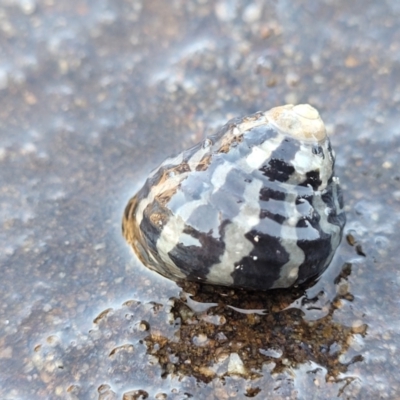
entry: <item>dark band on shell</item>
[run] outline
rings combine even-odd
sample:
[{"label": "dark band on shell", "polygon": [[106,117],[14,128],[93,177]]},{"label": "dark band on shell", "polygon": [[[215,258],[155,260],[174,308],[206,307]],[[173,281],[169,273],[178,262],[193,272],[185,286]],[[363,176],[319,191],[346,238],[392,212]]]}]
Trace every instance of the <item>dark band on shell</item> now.
[{"label": "dark band on shell", "polygon": [[338,178],[334,176],[334,154],[318,111],[308,105],[287,105],[245,117],[231,120],[215,134],[175,157],[167,159],[150,175],[142,189],[131,199],[126,208],[123,220],[123,234],[143,263],[148,267],[173,280],[185,279],[213,284],[259,290],[291,287],[318,276],[327,268],[340,241],[345,221],[342,196]]}]

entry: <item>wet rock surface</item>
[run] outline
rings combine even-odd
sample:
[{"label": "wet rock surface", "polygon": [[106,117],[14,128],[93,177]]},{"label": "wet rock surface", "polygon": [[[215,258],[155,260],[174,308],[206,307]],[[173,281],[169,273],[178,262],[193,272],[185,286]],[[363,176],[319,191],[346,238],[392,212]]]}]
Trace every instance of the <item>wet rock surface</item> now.
[{"label": "wet rock surface", "polygon": [[[7,399],[33,398],[106,399],[354,398],[358,399],[395,398],[400,394],[400,382],[397,371],[400,334],[398,315],[400,282],[397,252],[400,228],[400,132],[398,121],[400,102],[399,27],[400,7],[394,2],[352,2],[224,1],[128,1],[0,0],[0,244],[1,291],[0,322],[0,397]],[[123,208],[151,170],[166,157],[196,143],[225,120],[285,103],[310,103],[319,109],[337,153],[336,171],[344,191],[348,222],[344,239],[331,266],[315,284],[288,292],[255,293],[167,281],[142,267],[122,238],[120,227]]]}]

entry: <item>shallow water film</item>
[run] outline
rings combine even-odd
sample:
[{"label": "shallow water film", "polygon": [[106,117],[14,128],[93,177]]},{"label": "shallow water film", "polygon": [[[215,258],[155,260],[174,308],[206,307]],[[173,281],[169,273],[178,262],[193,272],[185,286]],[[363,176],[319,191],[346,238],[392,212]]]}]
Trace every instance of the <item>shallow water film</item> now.
[{"label": "shallow water film", "polygon": [[[400,279],[397,249],[400,238],[400,131],[398,119],[400,104],[400,3],[393,1],[232,1],[50,0],[0,0],[0,305],[0,399],[208,399],[395,399],[400,397],[400,379],[398,375]],[[245,115],[286,103],[309,103],[319,109],[336,152],[336,171],[344,191],[347,219],[344,237],[330,267],[315,284],[291,290],[260,293],[168,281],[143,267],[121,236],[121,220],[124,207],[149,174],[163,159],[193,145],[231,117]]]}]

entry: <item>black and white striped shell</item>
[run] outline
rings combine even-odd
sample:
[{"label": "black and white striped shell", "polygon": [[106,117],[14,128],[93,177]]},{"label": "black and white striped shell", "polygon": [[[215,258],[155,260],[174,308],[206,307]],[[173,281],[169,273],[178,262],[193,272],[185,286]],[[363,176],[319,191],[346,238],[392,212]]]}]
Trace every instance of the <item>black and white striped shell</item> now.
[{"label": "black and white striped shell", "polygon": [[219,285],[259,290],[290,287],[319,276],[328,266],[340,241],[345,221],[342,196],[338,178],[334,174],[335,157],[323,123],[317,110],[308,105],[286,105],[245,117],[231,120],[215,134],[175,157],[165,160],[160,167],[151,173],[143,187],[127,204],[123,221],[123,234],[143,263],[148,267],[173,280],[185,279]]}]

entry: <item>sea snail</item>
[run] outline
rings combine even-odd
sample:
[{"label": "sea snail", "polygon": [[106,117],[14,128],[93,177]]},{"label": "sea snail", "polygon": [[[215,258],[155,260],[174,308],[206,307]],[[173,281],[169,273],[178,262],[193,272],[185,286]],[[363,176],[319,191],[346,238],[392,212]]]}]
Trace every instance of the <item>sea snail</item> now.
[{"label": "sea snail", "polygon": [[308,104],[286,105],[248,116],[231,120],[216,133],[195,146],[163,162],[160,167],[151,173],[143,187],[128,203],[123,218],[123,234],[145,266],[173,280],[183,279],[225,286],[257,290],[292,287],[319,276],[328,266],[340,241],[345,221],[342,195],[338,179],[334,174],[335,156],[318,111]]}]

